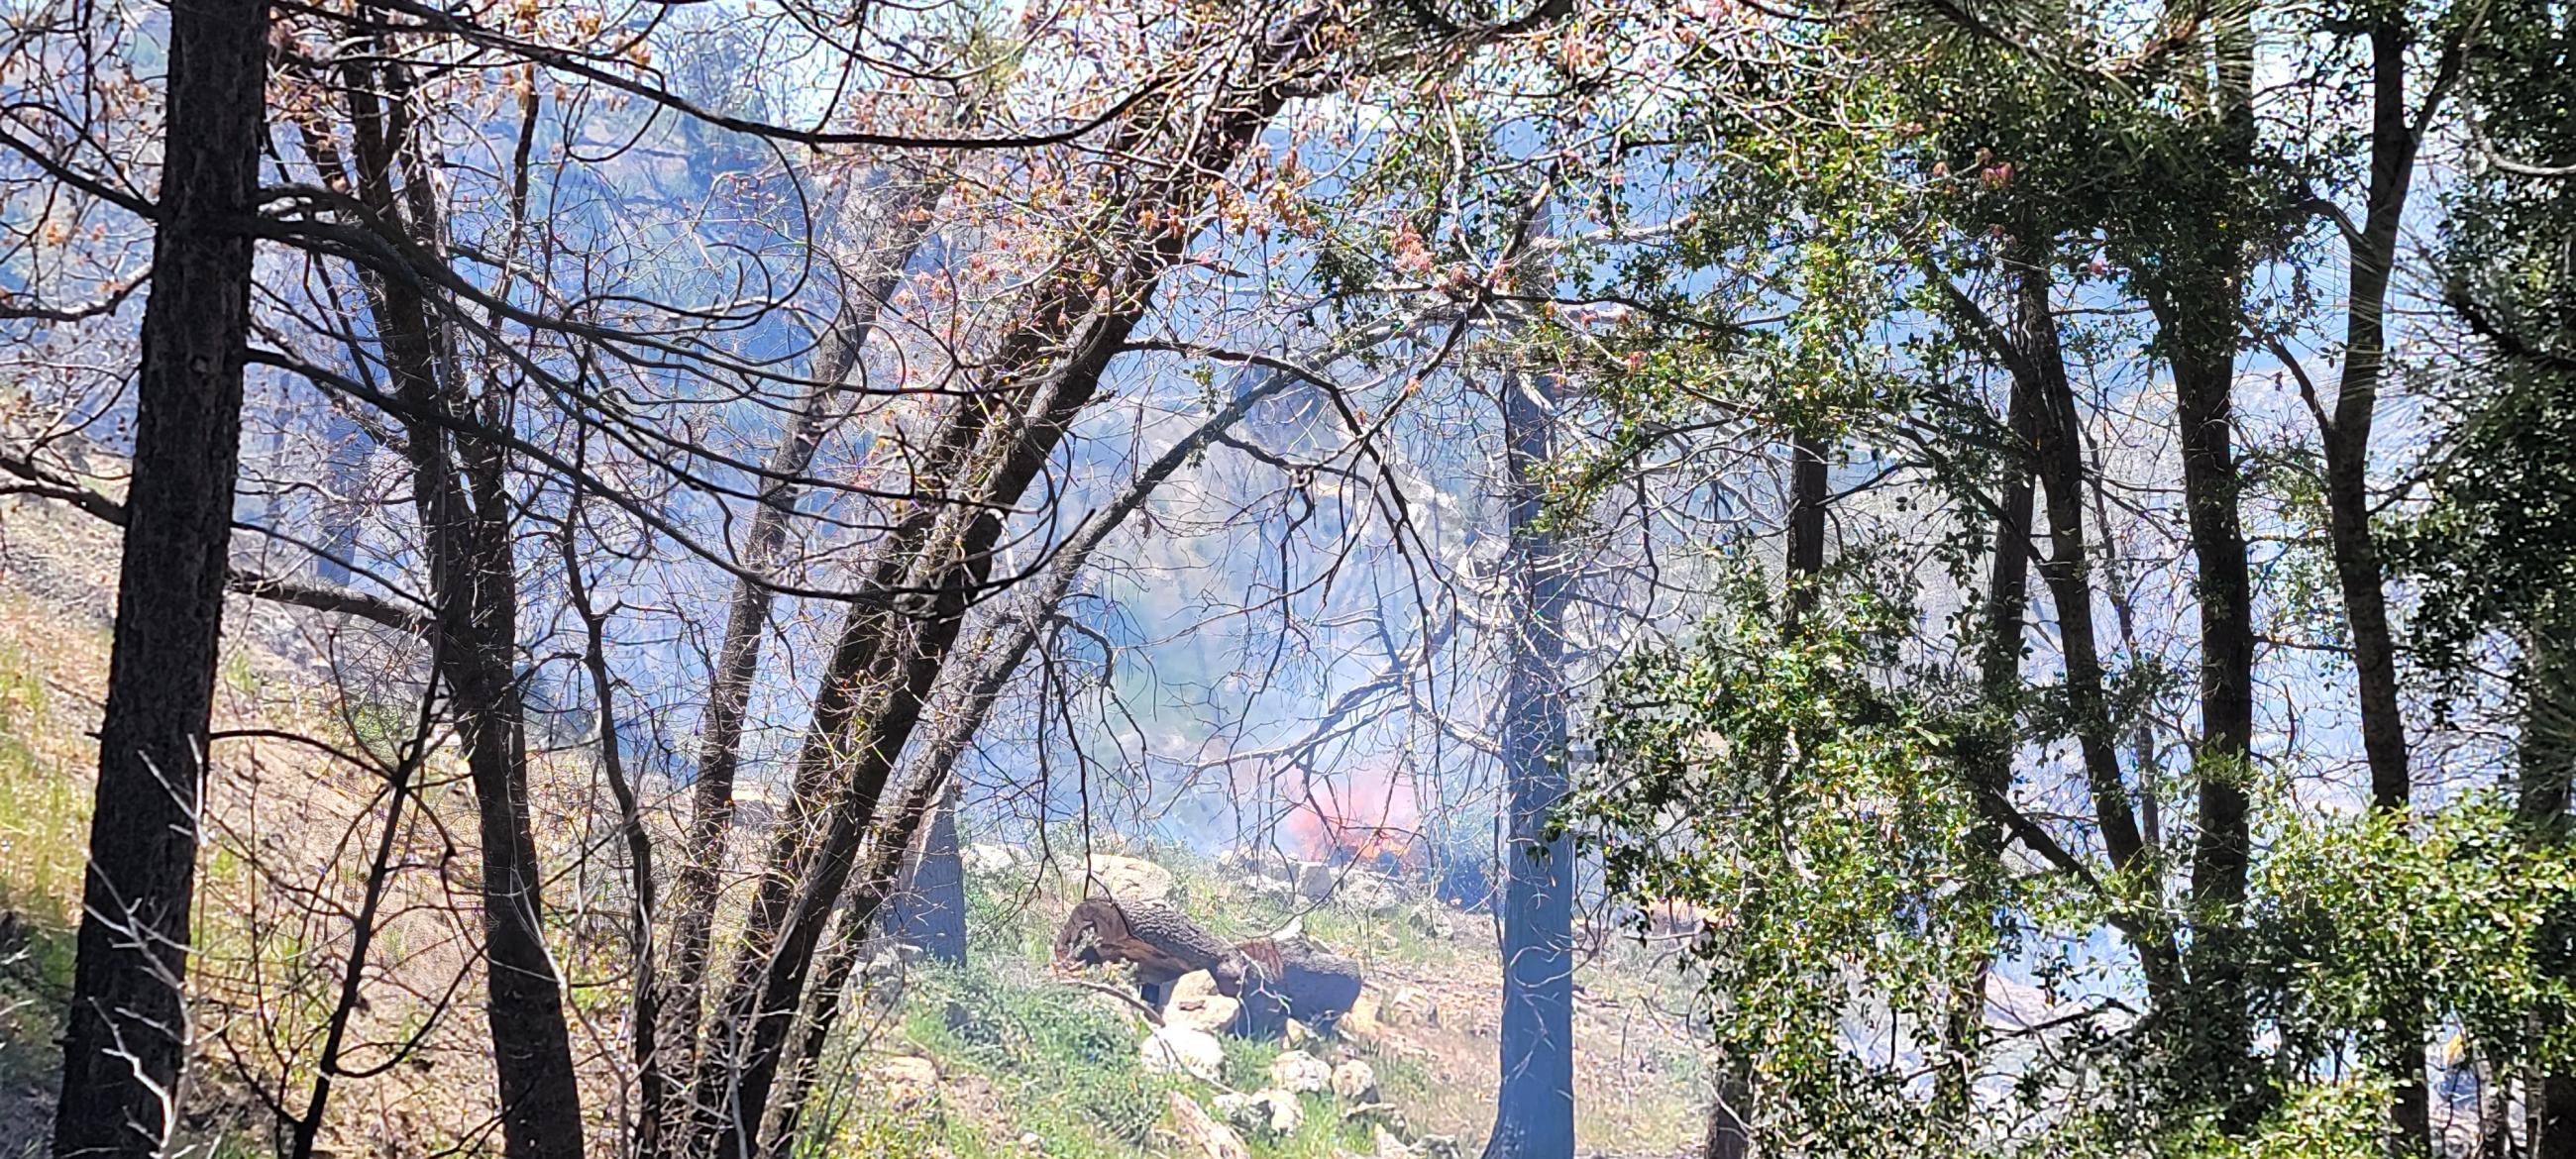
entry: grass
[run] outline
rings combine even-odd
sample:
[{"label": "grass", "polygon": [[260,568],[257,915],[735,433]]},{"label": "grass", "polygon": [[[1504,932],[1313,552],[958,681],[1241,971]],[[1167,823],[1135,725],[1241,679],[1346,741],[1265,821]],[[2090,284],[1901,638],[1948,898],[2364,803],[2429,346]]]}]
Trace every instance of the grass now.
[{"label": "grass", "polygon": [[89,808],[86,780],[45,754],[44,742],[57,735],[43,678],[22,648],[0,641],[0,908],[15,916],[24,941],[16,947],[0,947],[0,1078],[27,1083],[49,1074],[54,1064],[52,1043],[61,1030],[61,1001],[71,985],[75,928]]}]

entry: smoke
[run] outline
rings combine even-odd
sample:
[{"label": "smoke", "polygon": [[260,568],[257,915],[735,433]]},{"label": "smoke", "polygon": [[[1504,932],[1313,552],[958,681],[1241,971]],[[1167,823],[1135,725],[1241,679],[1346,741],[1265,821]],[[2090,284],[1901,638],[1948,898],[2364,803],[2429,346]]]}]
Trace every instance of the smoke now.
[{"label": "smoke", "polygon": [[1302,795],[1291,799],[1280,827],[1280,840],[1289,851],[1303,859],[1328,862],[1371,861],[1410,862],[1421,834],[1421,807],[1415,776],[1392,757],[1373,757],[1338,775],[1309,778]]}]

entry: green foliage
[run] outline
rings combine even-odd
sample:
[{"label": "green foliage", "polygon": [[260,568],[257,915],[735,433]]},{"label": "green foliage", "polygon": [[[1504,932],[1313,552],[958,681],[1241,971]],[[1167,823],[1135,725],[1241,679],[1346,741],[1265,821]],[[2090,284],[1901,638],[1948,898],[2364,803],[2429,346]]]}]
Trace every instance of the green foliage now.
[{"label": "green foliage", "polygon": [[1976,811],[1951,760],[1953,722],[1894,662],[1913,615],[1845,572],[1822,586],[1796,632],[1781,633],[1775,595],[1749,567],[1738,567],[1726,613],[1704,624],[1690,645],[1640,652],[1611,673],[1593,733],[1600,756],[1561,819],[1600,855],[1611,894],[1641,901],[1687,899],[1726,916],[1695,943],[1720,1051],[1754,1075],[1764,1135],[1803,1154],[1890,1154],[1893,1139],[1934,1140],[1921,1101],[1907,1097],[1911,1065],[1853,1050],[1845,1029],[1854,1010],[1876,1009],[1914,1028],[1940,1024],[1963,977],[1995,941],[1994,861],[1975,850]]},{"label": "green foliage", "polygon": [[2420,1051],[2422,1043],[2373,1041],[2380,1011],[2414,1007],[2463,1032],[2499,1067],[2562,1065],[2576,1058],[2576,986],[2551,946],[2576,919],[2576,848],[2535,840],[2507,805],[2481,797],[2418,817],[2411,826],[2385,814],[2320,818],[2281,808],[2282,826],[2256,880],[2256,966],[2286,1058],[2326,1058],[2355,1038],[2383,1056]]}]

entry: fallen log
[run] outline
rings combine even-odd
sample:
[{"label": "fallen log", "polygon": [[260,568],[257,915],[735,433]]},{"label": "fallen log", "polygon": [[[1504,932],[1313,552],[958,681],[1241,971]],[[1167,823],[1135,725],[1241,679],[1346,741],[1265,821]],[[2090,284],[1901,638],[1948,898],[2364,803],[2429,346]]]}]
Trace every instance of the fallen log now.
[{"label": "fallen log", "polygon": [[1121,902],[1095,896],[1078,903],[1061,928],[1054,946],[1054,957],[1059,965],[1133,965],[1140,999],[1159,1015],[1169,1000],[1175,980],[1198,969],[1216,972],[1235,950],[1173,906],[1163,902]]},{"label": "fallen log", "polygon": [[1241,1002],[1232,1033],[1245,1038],[1274,1038],[1283,1036],[1289,1019],[1296,1019],[1321,1032],[1330,1033],[1337,1021],[1355,1005],[1361,989],[1361,972],[1355,962],[1301,938],[1283,940],[1257,939],[1239,944],[1223,965],[1212,972],[1219,992]]}]

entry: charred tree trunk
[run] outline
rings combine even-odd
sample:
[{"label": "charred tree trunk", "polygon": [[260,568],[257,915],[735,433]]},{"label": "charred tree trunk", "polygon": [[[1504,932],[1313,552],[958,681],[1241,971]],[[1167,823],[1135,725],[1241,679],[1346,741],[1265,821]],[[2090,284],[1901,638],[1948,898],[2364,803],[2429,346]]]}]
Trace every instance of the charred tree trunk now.
[{"label": "charred tree trunk", "polygon": [[1501,384],[1505,518],[1510,544],[1504,576],[1507,656],[1498,733],[1509,808],[1502,911],[1503,995],[1499,1034],[1501,1081],[1494,1126],[1484,1159],[1570,1159],[1574,1149],[1572,1049],[1572,846],[1567,836],[1549,834],[1551,813],[1569,790],[1563,620],[1571,585],[1554,534],[1543,522],[1544,500],[1540,473],[1555,452],[1556,401],[1550,379],[1510,373]]},{"label": "charred tree trunk", "polygon": [[165,150],[150,292],[142,325],[134,452],[88,855],[53,1147],[54,1155],[160,1155],[170,1139],[189,1041],[184,995],[203,784],[235,495],[253,252],[247,221],[254,211],[265,116],[269,13],[265,0],[210,0],[174,6],[170,17]]},{"label": "charred tree trunk", "polygon": [[917,187],[852,192],[856,213],[866,218],[854,232],[872,249],[845,287],[839,315],[817,339],[800,404],[783,427],[764,467],[765,487],[739,551],[745,576],[735,587],[704,705],[685,856],[671,886],[670,949],[653,1050],[639,1054],[640,1157],[660,1155],[665,1138],[689,1117],[687,1108],[670,1106],[670,1096],[695,1062],[719,877],[727,856],[743,725],[768,631],[774,590],[757,579],[777,567],[817,448],[839,410],[843,385],[857,368],[886,301],[895,293],[929,228],[931,195]]},{"label": "charred tree trunk", "polygon": [[[479,395],[464,384],[465,362],[438,310],[412,280],[361,271],[404,437],[433,603],[434,666],[458,725],[476,802],[486,937],[487,1015],[498,1083],[504,1149],[509,1159],[580,1159],[584,1128],[559,974],[544,940],[540,885],[544,878],[530,823],[524,701],[518,671],[516,529],[505,448],[466,432],[508,419],[503,387],[493,382]],[[342,70],[353,136],[357,194],[380,221],[397,224],[428,249],[436,250],[443,233],[432,183],[420,169],[408,107],[411,79],[398,62],[372,66],[353,59]]]}]

